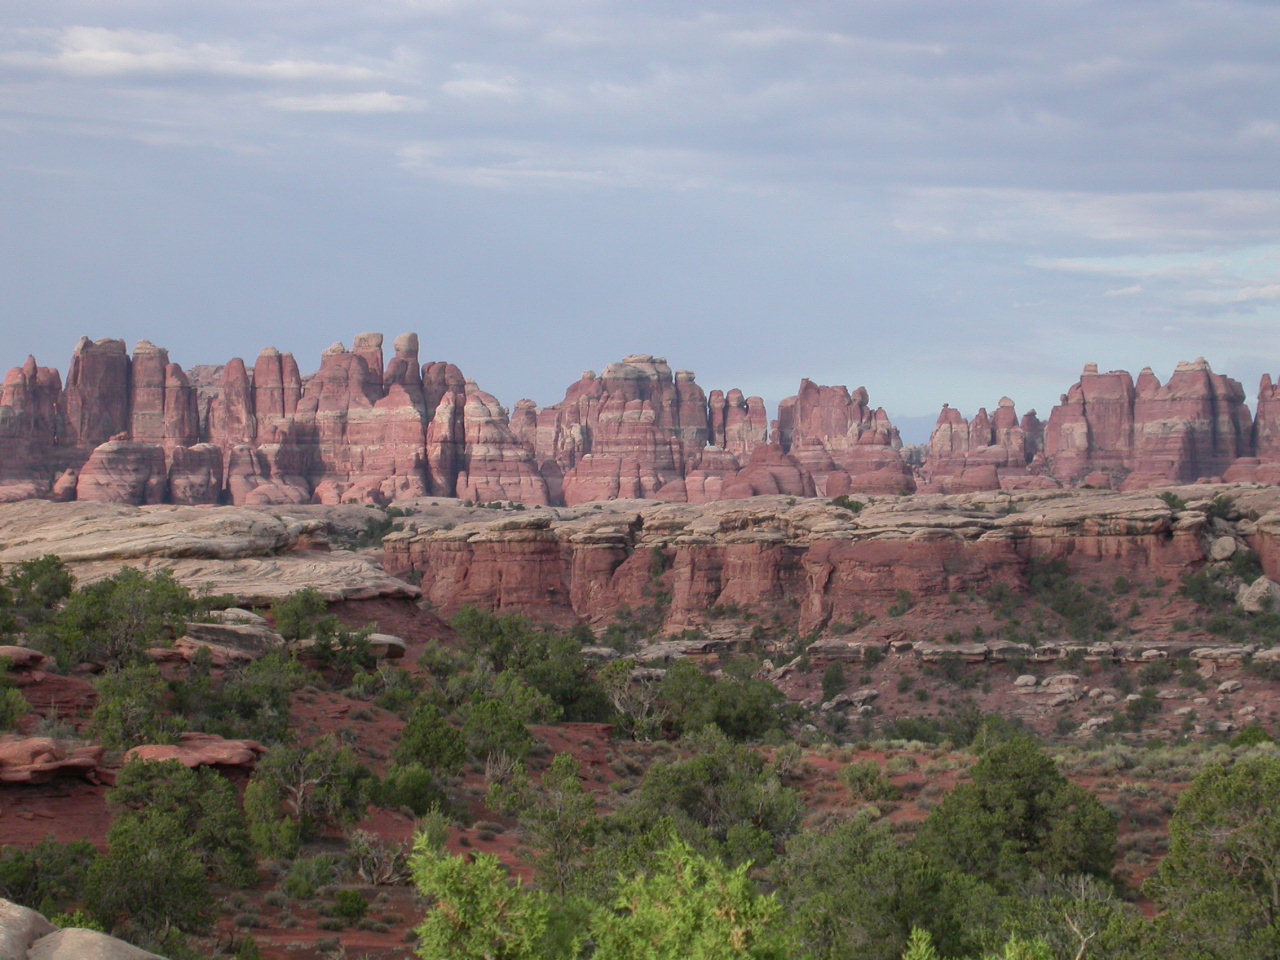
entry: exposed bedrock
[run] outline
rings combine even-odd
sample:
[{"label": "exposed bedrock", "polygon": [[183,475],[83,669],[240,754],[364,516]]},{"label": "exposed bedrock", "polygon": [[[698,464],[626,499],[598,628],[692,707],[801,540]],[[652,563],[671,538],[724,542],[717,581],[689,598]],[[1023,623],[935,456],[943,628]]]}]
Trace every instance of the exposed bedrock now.
[{"label": "exposed bedrock", "polygon": [[731,605],[766,618],[777,615],[804,633],[863,614],[882,615],[905,590],[916,599],[983,590],[999,582],[1023,590],[1032,559],[1064,559],[1071,569],[1092,574],[1162,577],[1171,582],[1208,561],[1211,543],[1223,535],[1208,515],[1210,499],[1222,492],[1234,498],[1241,517],[1236,535],[1255,548],[1269,577],[1280,575],[1280,488],[1203,486],[1178,489],[1193,507],[1176,511],[1152,493],[1060,490],[944,496],[932,495],[873,501],[857,515],[823,501],[773,496],[703,505],[616,502],[605,508],[550,511],[444,528],[414,522],[384,540],[384,566],[392,575],[420,574],[424,597],[447,615],[468,604],[563,623],[609,623],[622,609],[652,608],[670,633],[706,622],[710,607]]},{"label": "exposed bedrock", "polygon": [[736,388],[704,391],[691,371],[673,370],[665,358],[636,353],[583,376],[549,407],[522,399],[511,411],[450,363],[420,360],[417,334],[400,335],[386,356],[382,334],[365,333],[324,350],[317,372],[303,376],[293,355],[267,346],[250,366],[241,358],[185,371],[160,346],[141,340],[130,354],[121,340],[84,338],[75,348],[66,378],[30,359],[7,374],[0,398],[0,502],[49,497],[124,503],[272,505],[357,503],[383,506],[424,496],[546,505],[638,498],[694,503],[776,494],[824,497],[1053,489],[1084,486],[1131,490],[1206,480],[1280,483],[1280,391],[1268,375],[1260,385],[1256,417],[1250,417],[1241,386],[1200,360],[1180,364],[1163,385],[1148,368],[1135,379],[1123,370],[1103,373],[1090,363],[1043,424],[1032,410],[1020,416],[1008,396],[970,418],[945,405],[927,448],[906,451],[886,411],[872,406],[867,390],[802,380],[795,395],[782,399],[771,427],[763,400]]}]

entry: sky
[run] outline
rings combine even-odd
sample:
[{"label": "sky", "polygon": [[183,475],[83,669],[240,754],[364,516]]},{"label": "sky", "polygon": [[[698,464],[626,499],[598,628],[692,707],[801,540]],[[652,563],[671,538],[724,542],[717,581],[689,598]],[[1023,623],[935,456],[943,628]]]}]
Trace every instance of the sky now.
[{"label": "sky", "polygon": [[523,396],[551,404],[577,376],[632,353],[653,353],[695,373],[705,390],[739,387],[774,404],[805,378],[866,389],[896,419],[933,418],[944,401],[970,415],[1005,395],[1045,416],[1087,362],[1168,376],[1177,362],[1203,356],[1255,395],[1260,374],[1280,371],[1280,11],[1274,0],[723,0],[223,0],[2,0],[0,17],[0,367],[31,354],[62,371],[79,336],[153,340],[186,367],[279,346],[314,371],[322,349],[366,331],[419,333],[423,360],[451,360],[510,407]]}]

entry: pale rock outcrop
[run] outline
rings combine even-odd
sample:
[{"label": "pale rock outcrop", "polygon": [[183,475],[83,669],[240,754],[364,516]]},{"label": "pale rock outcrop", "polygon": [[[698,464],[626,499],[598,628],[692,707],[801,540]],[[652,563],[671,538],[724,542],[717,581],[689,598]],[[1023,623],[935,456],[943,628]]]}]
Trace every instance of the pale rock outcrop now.
[{"label": "pale rock outcrop", "polygon": [[[251,508],[147,507],[86,502],[66,504],[37,501],[19,504],[0,504],[0,563],[7,564],[55,553],[67,563],[79,583],[90,583],[114,575],[125,564],[151,572],[167,570],[194,592],[237,597],[244,605],[270,604],[306,586],[314,586],[328,600],[419,596],[418,588],[388,575],[370,558],[343,550],[311,550],[311,541],[323,541],[329,525],[322,512],[313,512],[308,519],[294,519]],[[368,508],[340,507],[333,510],[366,512]]]},{"label": "pale rock outcrop", "polygon": [[99,770],[103,763],[104,749],[100,745],[68,749],[67,745],[53,738],[0,736],[0,783],[22,783],[37,784],[63,777],[82,779],[99,784]]},{"label": "pale rock outcrop", "polygon": [[185,732],[180,735],[180,742],[176,744],[152,744],[133,747],[124,754],[124,763],[136,759],[155,762],[174,760],[191,769],[206,766],[252,768],[266,749],[262,744],[251,740],[229,740],[216,735],[196,732]]}]

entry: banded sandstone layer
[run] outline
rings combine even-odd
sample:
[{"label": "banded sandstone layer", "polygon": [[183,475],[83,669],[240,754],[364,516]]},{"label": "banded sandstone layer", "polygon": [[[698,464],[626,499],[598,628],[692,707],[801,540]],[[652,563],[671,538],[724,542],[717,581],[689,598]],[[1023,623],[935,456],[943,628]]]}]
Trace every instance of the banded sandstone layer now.
[{"label": "banded sandstone layer", "polygon": [[875,499],[857,514],[820,500],[768,497],[703,505],[620,502],[588,508],[507,512],[497,519],[458,523],[444,517],[410,519],[383,539],[385,569],[394,576],[419,575],[424,599],[446,616],[468,604],[565,624],[583,622],[599,627],[644,609],[668,635],[706,625],[726,608],[809,635],[883,616],[908,596],[912,605],[945,607],[952,596],[985,593],[997,585],[1026,594],[1034,562],[1061,560],[1070,572],[1093,582],[1162,580],[1173,585],[1212,561],[1252,550],[1267,577],[1280,580],[1280,487],[1213,485],[1177,488],[1185,507],[1149,493],[1067,490]]},{"label": "banded sandstone layer", "polygon": [[241,359],[185,371],[161,348],[143,340],[130,356],[121,340],[80,341],[66,379],[32,359],[9,372],[0,395],[0,501],[43,498],[129,504],[390,504],[426,496],[558,506],[636,497],[695,504],[763,495],[824,496],[1052,489],[1079,485],[1129,490],[1215,479],[1280,483],[1280,401],[1269,376],[1263,378],[1255,417],[1249,413],[1240,383],[1212,372],[1204,360],[1181,364],[1163,386],[1148,368],[1134,381],[1127,372],[1101,373],[1091,364],[1043,423],[1032,410],[1020,418],[1010,398],[968,419],[945,405],[927,449],[906,451],[886,411],[872,407],[866,390],[801,382],[797,395],[784,399],[770,424],[763,401],[736,388],[705,393],[690,371],[673,371],[664,359],[637,354],[580,377],[559,403],[543,408],[523,399],[510,412],[449,362],[419,363],[417,335],[400,336],[385,359],[381,334],[361,334],[349,349],[337,343],[323,354],[318,371],[305,377],[292,356],[267,347],[250,369]]}]

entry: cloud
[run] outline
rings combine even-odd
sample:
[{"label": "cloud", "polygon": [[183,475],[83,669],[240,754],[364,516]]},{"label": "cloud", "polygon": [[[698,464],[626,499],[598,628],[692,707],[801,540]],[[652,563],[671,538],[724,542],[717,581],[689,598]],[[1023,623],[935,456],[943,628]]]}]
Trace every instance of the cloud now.
[{"label": "cloud", "polygon": [[365,81],[379,77],[379,72],[366,66],[295,58],[253,59],[236,44],[187,41],[173,34],[130,29],[71,26],[51,34],[52,49],[42,52],[18,51],[0,55],[0,61],[12,65],[81,77],[178,76],[205,75],[232,78],[278,81]]},{"label": "cloud", "polygon": [[1280,240],[1280,191],[1224,189],[1189,191],[1114,193],[1012,189],[1008,188],[928,187],[897,191],[893,219],[895,227],[906,236],[922,240],[939,239],[1021,244],[1033,247],[1049,238],[1144,246],[1162,250],[1195,249],[1214,244]]},{"label": "cloud", "polygon": [[521,90],[517,82],[512,77],[496,77],[490,78],[476,77],[447,81],[441,87],[441,91],[446,95],[460,99],[494,99],[512,101],[520,98]]},{"label": "cloud", "polygon": [[486,189],[653,188],[684,190],[709,186],[714,182],[712,162],[695,152],[628,147],[573,149],[535,141],[493,141],[417,142],[399,149],[398,164],[408,172],[428,179]]},{"label": "cloud", "polygon": [[1156,307],[1205,317],[1229,313],[1248,314],[1262,312],[1274,319],[1276,305],[1280,303],[1280,245],[1214,250],[1167,256],[1154,255],[1086,258],[1033,258],[1029,264],[1040,269],[1110,279],[1119,277],[1138,281],[1130,286],[1102,291],[1103,297],[1120,297],[1142,294],[1145,301]]},{"label": "cloud", "polygon": [[290,112],[373,114],[399,113],[425,109],[426,101],[403,95],[393,94],[383,90],[369,92],[342,94],[323,94],[275,98],[267,101],[268,105],[274,109]]}]

